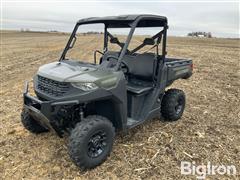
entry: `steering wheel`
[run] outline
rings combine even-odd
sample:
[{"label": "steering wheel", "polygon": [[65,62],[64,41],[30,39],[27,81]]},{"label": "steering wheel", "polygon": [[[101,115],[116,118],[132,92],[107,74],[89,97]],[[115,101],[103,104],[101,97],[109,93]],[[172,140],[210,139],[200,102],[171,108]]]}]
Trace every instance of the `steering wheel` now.
[{"label": "steering wheel", "polygon": [[[122,61],[120,65],[120,67],[124,74],[129,72],[129,69],[125,62]],[[109,61],[110,58],[114,59],[118,61],[118,57],[112,56],[111,55],[107,57],[107,61]]]},{"label": "steering wheel", "polygon": [[110,60],[110,58],[114,59],[118,61],[118,57],[110,55],[105,59],[108,61]]}]

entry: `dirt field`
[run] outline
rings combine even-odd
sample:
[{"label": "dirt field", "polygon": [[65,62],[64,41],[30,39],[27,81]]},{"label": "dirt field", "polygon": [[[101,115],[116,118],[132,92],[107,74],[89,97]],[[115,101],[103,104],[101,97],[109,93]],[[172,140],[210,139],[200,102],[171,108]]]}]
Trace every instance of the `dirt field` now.
[{"label": "dirt field", "polygon": [[[197,178],[193,176],[180,176],[180,161],[194,161],[198,164],[205,164],[209,161],[214,165],[235,165],[239,174],[235,176],[209,176],[208,179],[239,179],[240,167],[240,83],[239,79],[240,75],[240,40],[218,39],[199,39],[170,37],[168,41],[168,56],[185,57],[193,59],[194,65],[194,75],[188,80],[180,80],[174,83],[172,87],[183,89],[187,97],[187,106],[182,118],[179,122],[169,123],[154,119],[132,130],[126,135],[118,134],[111,155],[104,164],[90,171],[81,172],[71,161],[68,155],[66,143],[68,138],[59,139],[54,133],[47,133],[39,135],[32,135],[22,127],[20,120],[20,114],[22,107],[22,92],[24,80],[30,80],[40,65],[57,60],[69,36],[62,34],[32,33],[20,33],[3,31],[1,39],[1,46],[2,50],[1,59],[1,108],[0,115],[1,119],[0,130],[0,179],[86,179],[116,179],[182,179]],[[96,40],[92,35],[91,42],[97,44]],[[84,37],[84,43],[87,43],[87,37]],[[84,55],[93,57],[93,53]],[[92,45],[85,48],[92,48]]]}]

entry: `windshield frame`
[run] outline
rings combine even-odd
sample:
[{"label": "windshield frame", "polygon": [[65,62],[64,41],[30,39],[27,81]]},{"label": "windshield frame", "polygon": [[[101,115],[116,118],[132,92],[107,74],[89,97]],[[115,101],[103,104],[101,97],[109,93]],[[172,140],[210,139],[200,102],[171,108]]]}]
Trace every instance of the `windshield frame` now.
[{"label": "windshield frame", "polygon": [[[141,20],[148,19],[146,18],[138,17],[140,18],[135,18],[137,19],[130,23],[129,24],[130,30],[127,36],[127,38],[125,42],[124,41],[124,45],[121,49],[120,54],[118,58],[118,61],[114,69],[117,71],[118,70],[119,70],[122,60],[128,49],[128,47],[129,45],[135,30],[138,24]],[[75,26],[65,47],[63,51],[59,60],[60,61],[64,60],[67,53],[70,48],[71,50],[70,46],[76,35],[79,26],[86,24],[86,23],[79,23],[78,21]],[[166,21],[163,26],[159,26],[159,27],[163,27],[163,33],[162,52],[162,58],[163,62],[165,61],[165,57],[167,53],[166,50],[166,46],[167,32],[168,26]],[[104,25],[104,54],[107,50],[108,42],[108,30],[107,32],[108,27],[105,22]],[[87,23],[88,24],[98,24],[100,23],[93,22],[91,23]]]}]

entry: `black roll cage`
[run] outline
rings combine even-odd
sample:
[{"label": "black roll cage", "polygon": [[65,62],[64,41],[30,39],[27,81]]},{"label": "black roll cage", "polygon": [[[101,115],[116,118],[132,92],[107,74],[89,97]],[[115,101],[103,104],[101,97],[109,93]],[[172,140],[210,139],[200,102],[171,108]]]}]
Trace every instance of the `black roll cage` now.
[{"label": "black roll cage", "polygon": [[[115,22],[116,21],[119,28],[124,27],[130,27],[130,31],[125,42],[126,43],[116,42],[121,48],[121,52],[118,58],[118,61],[114,69],[117,71],[120,67],[120,65],[125,54],[128,52],[132,53],[132,54],[146,45],[144,42],[137,47],[131,51],[128,50],[128,46],[131,40],[135,30],[138,26],[138,24],[142,21],[147,20],[151,22],[151,20],[154,21],[153,25],[144,26],[144,22],[140,27],[163,27],[163,30],[162,30],[150,38],[153,40],[157,40],[155,45],[157,48],[157,54],[158,52],[158,46],[160,43],[162,38],[162,53],[161,58],[163,64],[165,61],[165,57],[167,53],[166,51],[167,31],[168,27],[166,18],[161,16],[143,15],[134,16],[132,17],[136,19],[131,19],[132,16],[130,14],[130,18],[125,21],[120,21],[121,16],[115,17],[114,17],[116,19],[111,19],[110,24],[109,22],[109,18],[113,18],[113,17],[107,17],[106,19],[96,18],[91,18],[79,20],[75,26],[67,43],[59,60],[60,61],[64,60],[68,50],[69,50],[72,42],[75,38],[77,30],[80,25],[89,24],[96,24],[103,23],[104,25],[104,52],[108,51],[107,50],[108,40],[108,36],[111,39],[115,37],[106,30],[109,28],[115,28],[111,26],[111,22]],[[159,21],[160,23],[158,24],[155,23]],[[122,26],[121,23],[125,23]],[[160,59],[158,58],[157,58],[158,62]]]}]

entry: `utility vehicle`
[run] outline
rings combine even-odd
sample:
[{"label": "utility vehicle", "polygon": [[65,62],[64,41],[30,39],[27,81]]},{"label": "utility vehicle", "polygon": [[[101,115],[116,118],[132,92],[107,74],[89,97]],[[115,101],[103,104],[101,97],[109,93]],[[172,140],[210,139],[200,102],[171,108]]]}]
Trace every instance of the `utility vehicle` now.
[{"label": "utility vehicle", "polygon": [[[178,120],[182,116],[185,105],[185,96],[182,90],[174,89],[164,90],[169,86],[177,79],[188,79],[192,74],[192,60],[184,59],[167,58],[166,55],[167,32],[168,26],[166,17],[155,15],[126,15],[122,16],[97,17],[82,19],[77,22],[62,54],[59,61],[47,64],[40,67],[33,80],[35,96],[30,95],[27,81],[23,95],[24,101],[24,107],[21,116],[22,123],[26,129],[33,133],[40,133],[53,130],[62,138],[64,134],[69,135],[69,142],[68,146],[70,156],[74,163],[82,169],[87,169],[95,167],[105,161],[111,150],[114,140],[115,132],[120,130],[125,131],[143,123],[147,120],[156,117],[162,117],[166,120],[173,121]],[[102,34],[104,47],[102,51],[96,49],[94,53],[92,62],[87,62],[66,57],[69,50],[73,48],[77,38],[77,31],[80,26],[88,24],[99,24],[103,24],[105,30]],[[148,28],[153,27],[158,29],[157,33],[151,37],[147,36],[137,47],[130,49],[129,44],[133,37],[134,31],[138,28]],[[130,28],[125,42],[121,42],[116,36],[108,31],[109,28],[118,28],[123,29]],[[154,52],[141,52],[140,50],[146,46],[150,46]],[[119,46],[119,51],[111,51],[108,47],[112,44]],[[91,46],[90,42],[84,46]]]}]

